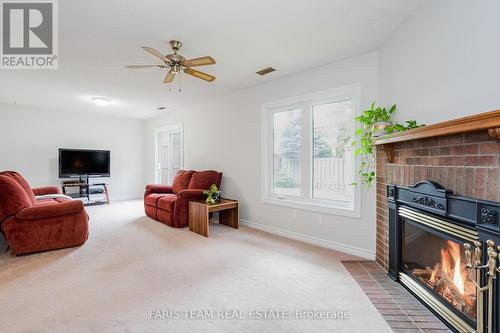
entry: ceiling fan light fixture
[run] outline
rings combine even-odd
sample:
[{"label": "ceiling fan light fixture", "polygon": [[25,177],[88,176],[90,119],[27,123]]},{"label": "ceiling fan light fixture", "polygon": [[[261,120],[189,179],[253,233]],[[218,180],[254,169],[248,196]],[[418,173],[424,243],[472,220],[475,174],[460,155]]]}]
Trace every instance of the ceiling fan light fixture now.
[{"label": "ceiling fan light fixture", "polygon": [[271,67],[267,67],[267,68],[262,69],[256,72],[258,74],[262,76],[263,76],[272,72],[276,71],[277,70]]},{"label": "ceiling fan light fixture", "polygon": [[102,107],[109,105],[112,101],[111,99],[103,97],[92,97],[91,99],[97,106]]}]

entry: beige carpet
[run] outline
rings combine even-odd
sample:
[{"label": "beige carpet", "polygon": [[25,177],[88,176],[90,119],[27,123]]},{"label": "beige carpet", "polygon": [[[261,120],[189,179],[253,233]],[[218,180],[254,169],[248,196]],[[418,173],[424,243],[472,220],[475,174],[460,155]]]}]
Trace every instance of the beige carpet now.
[{"label": "beige carpet", "polygon": [[[347,255],[246,228],[237,230],[211,223],[211,237],[207,239],[183,229],[170,228],[143,216],[141,201],[123,201],[107,206],[89,207],[91,230],[89,241],[82,247],[13,258],[8,253],[0,256],[0,332],[368,332],[391,332],[389,327],[339,261],[351,258]],[[296,310],[311,309],[349,312],[350,318],[345,320],[323,319],[295,319]],[[288,319],[274,320],[243,319],[251,315],[264,314],[262,310],[274,310],[267,315],[288,312]],[[206,310],[204,319],[187,319],[184,310]],[[150,319],[152,310],[154,315],[164,318]],[[166,318],[168,314],[179,317],[175,319]],[[220,310],[232,310],[221,314]]]}]

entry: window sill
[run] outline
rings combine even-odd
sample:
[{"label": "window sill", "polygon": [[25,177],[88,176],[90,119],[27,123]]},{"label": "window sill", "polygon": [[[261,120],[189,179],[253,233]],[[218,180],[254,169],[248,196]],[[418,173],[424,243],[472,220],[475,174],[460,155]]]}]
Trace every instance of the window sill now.
[{"label": "window sill", "polygon": [[360,218],[360,210],[355,207],[345,207],[341,206],[327,205],[309,202],[297,201],[286,199],[281,199],[265,197],[261,201],[265,204],[273,205],[278,206],[309,211],[325,214],[343,216],[355,218]]}]

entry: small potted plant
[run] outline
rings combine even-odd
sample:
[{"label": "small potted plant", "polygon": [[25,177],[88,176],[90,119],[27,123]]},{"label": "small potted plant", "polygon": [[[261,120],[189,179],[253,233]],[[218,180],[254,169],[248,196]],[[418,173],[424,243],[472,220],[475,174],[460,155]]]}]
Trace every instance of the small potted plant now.
[{"label": "small potted plant", "polygon": [[203,191],[203,194],[207,196],[206,203],[209,204],[214,204],[220,201],[221,199],[221,193],[217,186],[214,184],[212,184],[209,190],[207,190]]},{"label": "small potted plant", "polygon": [[388,133],[387,130],[392,124],[391,121],[391,116],[396,110],[396,105],[394,105],[388,109],[384,107],[383,108],[379,107],[375,108],[375,102],[373,102],[369,110],[364,111],[362,115],[356,118],[361,124],[367,126],[369,131],[371,131],[371,135],[374,137],[380,136]]}]

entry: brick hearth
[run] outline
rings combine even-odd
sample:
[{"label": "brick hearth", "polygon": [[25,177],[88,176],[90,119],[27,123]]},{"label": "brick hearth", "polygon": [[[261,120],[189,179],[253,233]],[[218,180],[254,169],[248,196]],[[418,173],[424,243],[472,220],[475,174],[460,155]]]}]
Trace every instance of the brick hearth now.
[{"label": "brick hearth", "polygon": [[399,333],[452,333],[434,314],[423,305],[401,285],[390,278],[379,265],[371,261],[343,261],[342,263],[382,316],[394,332]]},{"label": "brick hearth", "polygon": [[376,259],[387,271],[388,265],[388,212],[386,198],[386,184],[392,184],[406,186],[425,180],[435,181],[447,189],[452,190],[455,194],[494,201],[500,201],[500,142],[490,137],[487,130],[449,136],[436,137],[393,143],[394,153],[394,163],[389,163],[383,149],[379,145],[376,152],[377,172],[376,186],[377,206],[376,222],[377,226],[376,245]]}]

